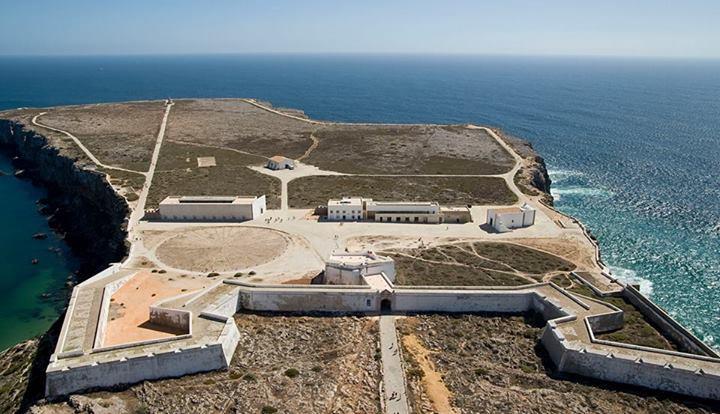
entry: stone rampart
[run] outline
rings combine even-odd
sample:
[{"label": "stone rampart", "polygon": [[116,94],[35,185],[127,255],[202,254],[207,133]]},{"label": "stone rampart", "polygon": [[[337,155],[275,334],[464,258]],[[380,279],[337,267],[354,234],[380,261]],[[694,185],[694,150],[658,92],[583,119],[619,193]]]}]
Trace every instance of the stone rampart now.
[{"label": "stone rampart", "polygon": [[229,362],[222,344],[218,342],[213,344],[182,348],[178,348],[161,353],[144,355],[136,357],[121,358],[107,362],[94,362],[58,369],[48,368],[46,375],[46,396],[51,397],[60,396],[83,390],[112,387],[119,385],[130,384],[146,380],[183,376],[192,373],[203,372],[226,368]]}]

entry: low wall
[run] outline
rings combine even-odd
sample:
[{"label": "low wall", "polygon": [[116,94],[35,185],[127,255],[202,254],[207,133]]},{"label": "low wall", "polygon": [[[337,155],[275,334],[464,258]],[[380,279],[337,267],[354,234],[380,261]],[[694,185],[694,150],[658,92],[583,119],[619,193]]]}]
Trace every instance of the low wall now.
[{"label": "low wall", "polygon": [[627,285],[622,294],[631,303],[646,317],[654,324],[659,327],[662,331],[684,347],[688,351],[692,353],[714,357],[719,357],[717,353],[710,347],[704,343],[676,321],[661,308],[644,296],[634,287]]},{"label": "low wall", "polygon": [[194,347],[180,348],[157,354],[150,354],[125,358],[104,363],[94,363],[57,370],[49,368],[46,374],[46,396],[55,397],[93,388],[104,388],[136,383],[141,381],[172,377],[177,377],[190,374],[228,368],[229,360],[221,343]]},{"label": "low wall", "polygon": [[171,328],[180,330],[184,333],[191,333],[191,313],[188,311],[164,308],[156,306],[150,306],[150,314],[149,321],[152,323]]},{"label": "low wall", "polygon": [[[111,297],[115,293],[135,275],[133,274],[127,276],[107,284],[104,288],[100,306],[100,310],[98,318],[96,331],[93,345],[93,349],[101,348],[103,346],[108,320],[109,310]],[[105,277],[109,276],[114,273],[108,273]]]}]

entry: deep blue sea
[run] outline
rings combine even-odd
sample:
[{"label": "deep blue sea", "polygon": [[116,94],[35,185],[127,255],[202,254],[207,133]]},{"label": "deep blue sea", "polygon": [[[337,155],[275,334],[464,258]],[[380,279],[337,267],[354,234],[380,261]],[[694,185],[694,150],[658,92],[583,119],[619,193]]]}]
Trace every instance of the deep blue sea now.
[{"label": "deep blue sea", "polygon": [[[465,123],[489,124],[531,141],[548,162],[558,208],[581,219],[599,237],[604,258],[618,276],[641,284],[643,291],[708,343],[720,347],[720,61],[654,59],[420,56],[326,56],[261,55],[255,56],[77,57],[0,57],[0,109],[9,108],[174,97],[253,97],[269,101],[275,105],[302,109],[313,118],[340,121]],[[33,290],[20,299],[11,287],[24,283],[48,284],[47,278],[35,279],[39,269],[27,265],[26,255],[8,254],[9,248],[37,246],[27,235],[34,231],[36,190],[27,190],[27,183],[4,186],[13,177],[0,177],[1,204],[18,204],[11,209],[0,209],[0,244],[4,258],[0,263],[0,347],[40,329],[9,333],[7,327],[37,323],[20,317],[20,303],[36,303],[28,308],[48,312]],[[54,264],[55,287],[63,285],[69,267],[62,259]],[[24,227],[19,236],[5,229]]]}]

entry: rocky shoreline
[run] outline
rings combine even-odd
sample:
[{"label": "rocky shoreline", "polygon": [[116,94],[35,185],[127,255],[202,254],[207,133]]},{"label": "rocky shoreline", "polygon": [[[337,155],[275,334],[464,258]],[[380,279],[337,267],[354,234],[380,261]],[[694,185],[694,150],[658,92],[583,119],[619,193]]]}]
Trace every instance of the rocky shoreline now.
[{"label": "rocky shoreline", "polygon": [[[125,200],[114,191],[103,173],[85,168],[54,146],[47,137],[14,120],[0,119],[0,150],[11,157],[19,176],[47,189],[48,196],[40,202],[39,212],[47,216],[50,227],[64,238],[80,265],[77,275],[79,283],[107,267],[109,263],[121,261],[127,254],[129,246],[126,240],[126,223],[130,212]],[[0,412],[21,412],[42,397],[44,392],[44,371],[57,339],[64,317],[63,313],[46,333],[39,337],[22,342],[0,353]]]}]

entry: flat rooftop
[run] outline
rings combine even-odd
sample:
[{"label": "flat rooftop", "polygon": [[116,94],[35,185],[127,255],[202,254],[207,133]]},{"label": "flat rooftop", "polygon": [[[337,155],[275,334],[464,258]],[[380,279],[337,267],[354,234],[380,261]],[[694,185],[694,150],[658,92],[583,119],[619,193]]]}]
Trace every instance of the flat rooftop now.
[{"label": "flat rooftop", "polygon": [[393,260],[387,257],[378,255],[372,252],[361,252],[357,253],[349,253],[331,254],[325,264],[340,266],[357,267],[370,264],[387,262]]},{"label": "flat rooftop", "polygon": [[347,198],[338,199],[332,199],[328,201],[328,206],[343,205],[361,205],[363,201],[363,198],[357,197],[345,197]]},{"label": "flat rooftop", "polygon": [[378,206],[413,206],[437,206],[440,205],[436,202],[429,201],[427,202],[414,202],[392,201],[375,201],[370,204]]},{"label": "flat rooftop", "polygon": [[162,200],[160,204],[215,204],[243,204],[250,203],[256,200],[259,197],[253,196],[170,196]]},{"label": "flat rooftop", "polygon": [[524,211],[519,207],[507,207],[505,208],[489,209],[497,214],[504,214],[517,213],[521,213]]}]

